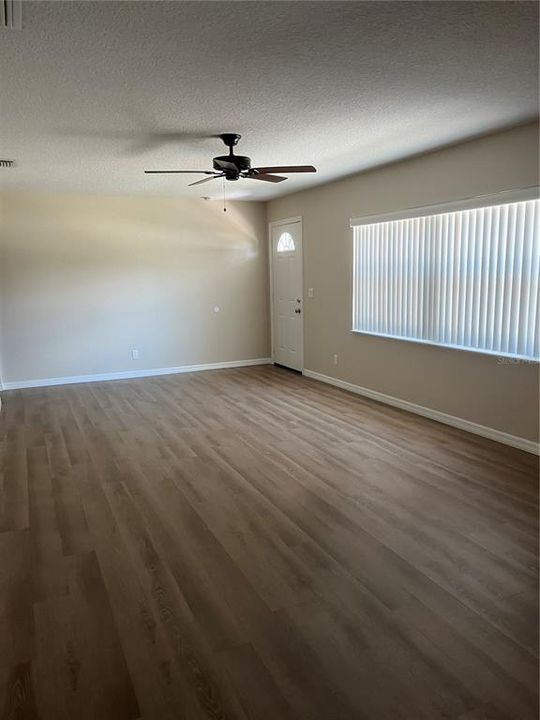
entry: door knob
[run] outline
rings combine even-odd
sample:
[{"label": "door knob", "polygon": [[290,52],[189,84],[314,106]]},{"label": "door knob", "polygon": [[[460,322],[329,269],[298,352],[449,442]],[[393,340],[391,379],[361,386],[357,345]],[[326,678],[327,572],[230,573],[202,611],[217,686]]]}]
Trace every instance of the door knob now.
[{"label": "door knob", "polygon": [[296,314],[300,314],[301,313],[301,309],[300,308],[296,308],[295,311]]}]

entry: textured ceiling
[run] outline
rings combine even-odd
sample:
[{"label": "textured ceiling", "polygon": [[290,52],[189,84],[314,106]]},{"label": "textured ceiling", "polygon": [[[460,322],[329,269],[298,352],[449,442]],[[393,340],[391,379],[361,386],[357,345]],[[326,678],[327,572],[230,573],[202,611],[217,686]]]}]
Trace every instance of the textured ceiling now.
[{"label": "textured ceiling", "polygon": [[146,193],[193,195],[220,195],[221,181],[187,189],[194,176],[144,176],[144,168],[211,168],[211,158],[225,150],[220,141],[207,137],[226,130],[243,133],[238,152],[251,156],[254,165],[314,163],[319,169],[317,176],[297,176],[279,185],[244,180],[226,185],[230,197],[266,199],[496,129],[532,119],[537,111],[538,63],[538,5],[530,2],[23,2],[23,31],[0,30],[0,158],[16,158],[18,168],[0,171],[1,187],[103,194]]}]

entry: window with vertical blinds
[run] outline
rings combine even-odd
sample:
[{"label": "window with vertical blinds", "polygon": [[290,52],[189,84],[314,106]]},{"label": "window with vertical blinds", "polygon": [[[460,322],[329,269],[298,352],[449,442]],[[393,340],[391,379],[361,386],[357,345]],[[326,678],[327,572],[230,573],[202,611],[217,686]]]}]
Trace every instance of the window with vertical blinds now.
[{"label": "window with vertical blinds", "polygon": [[539,314],[540,236],[540,201],[536,199],[470,209],[354,226],[354,268],[353,331],[537,360],[540,356]]}]

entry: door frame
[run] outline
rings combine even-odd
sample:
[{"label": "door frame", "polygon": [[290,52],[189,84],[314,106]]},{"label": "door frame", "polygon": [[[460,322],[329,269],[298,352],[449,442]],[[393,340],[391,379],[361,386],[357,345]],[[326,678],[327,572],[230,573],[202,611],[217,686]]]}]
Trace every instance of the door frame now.
[{"label": "door frame", "polygon": [[274,313],[273,304],[274,300],[273,293],[273,282],[274,278],[273,259],[273,242],[272,233],[275,228],[293,223],[299,223],[300,227],[299,229],[301,241],[301,260],[300,264],[302,295],[302,309],[300,329],[300,361],[301,369],[300,371],[303,375],[304,365],[304,288],[303,278],[304,274],[303,253],[303,216],[297,216],[295,217],[287,218],[274,221],[268,223],[268,243],[269,265],[269,285],[270,307],[270,321],[271,359],[275,363],[274,342]]}]

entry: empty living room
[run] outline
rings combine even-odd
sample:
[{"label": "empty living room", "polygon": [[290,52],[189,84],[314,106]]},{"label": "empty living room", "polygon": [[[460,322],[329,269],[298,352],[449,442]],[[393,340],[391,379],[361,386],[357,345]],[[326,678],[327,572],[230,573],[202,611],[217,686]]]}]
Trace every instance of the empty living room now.
[{"label": "empty living room", "polygon": [[0,720],[537,720],[539,715],[539,415],[540,310],[539,3],[513,0],[0,0]]}]

